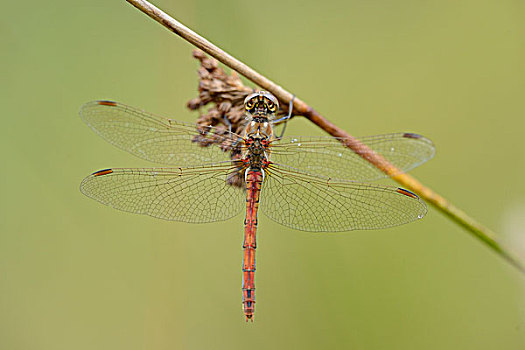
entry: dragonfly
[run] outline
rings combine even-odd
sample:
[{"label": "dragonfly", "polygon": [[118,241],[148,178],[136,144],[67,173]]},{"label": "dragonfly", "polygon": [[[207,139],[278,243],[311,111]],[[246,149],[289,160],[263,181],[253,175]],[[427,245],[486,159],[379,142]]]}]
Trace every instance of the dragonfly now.
[{"label": "dragonfly", "polygon": [[[206,128],[154,115],[118,102],[100,100],[87,103],[80,110],[81,119],[98,134],[112,144],[141,158],[168,166],[148,168],[113,168],[96,171],[82,181],[80,187],[82,193],[104,204],[123,211],[151,216],[156,218],[191,223],[207,223],[227,220],[245,211],[242,274],[242,308],[246,321],[253,320],[255,306],[256,234],[259,208],[270,219],[282,225],[298,230],[313,232],[338,232],[387,228],[411,222],[424,217],[427,211],[425,203],[415,194],[405,189],[367,183],[387,176],[365,160],[368,154],[358,154],[342,144],[344,140],[331,137],[277,137],[274,132],[279,104],[277,99],[268,92],[258,91],[247,96],[244,102],[246,125],[241,135],[226,131],[219,135],[213,133],[213,127]],[[408,171],[432,158],[435,151],[433,143],[423,136],[412,133],[396,133],[359,138],[361,142],[369,147],[369,153],[378,153],[402,172]],[[216,147],[217,139],[229,147]],[[232,150],[237,150],[237,156],[232,156]]]}]

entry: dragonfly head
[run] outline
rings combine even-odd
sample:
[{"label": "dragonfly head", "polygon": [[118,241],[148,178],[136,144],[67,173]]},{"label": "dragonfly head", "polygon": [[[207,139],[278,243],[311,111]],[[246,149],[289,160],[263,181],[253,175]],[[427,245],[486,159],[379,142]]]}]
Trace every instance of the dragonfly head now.
[{"label": "dragonfly head", "polygon": [[279,104],[277,99],[273,95],[268,92],[264,91],[260,91],[251,94],[247,96],[244,102],[246,112],[251,115],[260,115],[267,116],[275,114],[279,108]]}]

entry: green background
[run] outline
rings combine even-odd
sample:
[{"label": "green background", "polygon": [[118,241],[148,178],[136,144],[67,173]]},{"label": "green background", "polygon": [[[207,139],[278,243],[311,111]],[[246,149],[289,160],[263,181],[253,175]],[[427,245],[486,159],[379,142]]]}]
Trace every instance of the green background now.
[{"label": "green background", "polygon": [[[254,324],[246,324],[241,309],[242,215],[222,223],[197,225],[168,222],[113,210],[83,196],[77,188],[83,177],[95,170],[111,167],[152,166],[104,142],[82,123],[77,113],[82,104],[93,99],[111,99],[189,122],[198,116],[185,108],[186,101],[196,96],[198,63],[191,56],[192,46],[157,24],[124,1],[77,1],[15,1],[3,3],[1,31],[2,107],[0,241],[0,349],[344,349],[521,349],[525,343],[525,277],[432,207],[423,221],[391,229],[334,234],[315,234],[286,229],[261,216],[259,224],[256,316]],[[465,1],[178,1],[158,0],[157,5],[199,33],[303,99],[340,127],[357,136],[403,131],[418,132],[434,140],[437,156],[412,174],[491,228],[513,249],[525,257],[525,138],[525,1]],[[311,123],[297,119],[289,124],[288,134],[321,134]]]}]

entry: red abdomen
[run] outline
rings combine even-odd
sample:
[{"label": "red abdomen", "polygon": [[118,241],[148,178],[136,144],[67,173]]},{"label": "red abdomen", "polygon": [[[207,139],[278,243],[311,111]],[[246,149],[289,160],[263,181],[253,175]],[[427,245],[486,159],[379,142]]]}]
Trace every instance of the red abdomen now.
[{"label": "red abdomen", "polygon": [[253,321],[253,317],[255,305],[255,280],[256,258],[255,260],[256,244],[257,212],[259,201],[259,196],[263,179],[263,170],[248,170],[246,176],[246,214],[244,224],[244,242],[243,247],[244,251],[243,268],[243,283],[242,287],[243,295],[243,309],[247,321],[251,319]]}]

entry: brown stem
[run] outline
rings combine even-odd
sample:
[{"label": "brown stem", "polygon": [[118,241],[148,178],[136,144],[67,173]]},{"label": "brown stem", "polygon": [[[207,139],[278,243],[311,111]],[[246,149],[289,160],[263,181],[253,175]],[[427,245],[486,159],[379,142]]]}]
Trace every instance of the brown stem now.
[{"label": "brown stem", "polygon": [[[358,140],[326,119],[315,110],[300,99],[295,96],[294,103],[294,114],[301,115],[305,117],[332,136],[344,139],[344,144],[385,173],[403,186],[417,194],[464,228],[475,237],[480,240],[522,272],[525,273],[525,267],[513,253],[502,246],[493,232],[479,223],[457,207],[410,175],[401,173],[391,164],[380,155],[373,152]],[[188,28],[145,0],[125,0],[173,32],[215,58],[227,66],[241,74],[253,82],[274,95],[281,101],[288,104],[294,95],[257,72]]]}]

